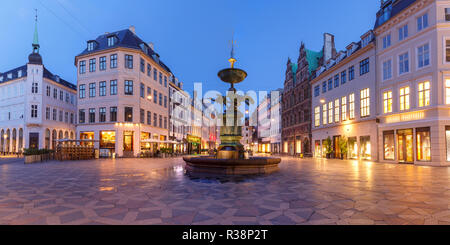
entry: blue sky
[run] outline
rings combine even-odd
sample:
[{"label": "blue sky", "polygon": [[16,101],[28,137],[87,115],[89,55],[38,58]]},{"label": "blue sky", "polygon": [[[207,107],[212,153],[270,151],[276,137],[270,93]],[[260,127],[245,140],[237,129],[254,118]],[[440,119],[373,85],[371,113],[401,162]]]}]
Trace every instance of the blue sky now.
[{"label": "blue sky", "polygon": [[238,61],[235,66],[246,70],[250,76],[236,88],[243,90],[272,90],[283,86],[287,58],[297,59],[299,46],[302,40],[309,49],[318,50],[322,48],[322,36],[325,31],[334,34],[338,51],[353,41],[357,41],[362,34],[373,27],[376,12],[379,6],[379,0],[317,0],[313,1],[299,0],[166,0],[127,1],[119,0],[100,1],[86,0],[9,0],[1,2],[0,15],[0,28],[2,32],[0,40],[0,72],[4,72],[26,63],[31,47],[34,25],[34,9],[38,8],[39,18],[39,38],[44,65],[50,70],[72,83],[76,83],[76,71],[73,58],[86,47],[86,41],[106,32],[111,32],[127,28],[131,25],[135,26],[137,34],[145,41],[154,43],[156,51],[179,79],[184,82],[186,91],[193,91],[193,82],[203,82],[203,90],[215,89],[223,92],[228,87],[217,78],[217,71],[229,66],[230,41],[233,32],[237,42],[236,55]]}]

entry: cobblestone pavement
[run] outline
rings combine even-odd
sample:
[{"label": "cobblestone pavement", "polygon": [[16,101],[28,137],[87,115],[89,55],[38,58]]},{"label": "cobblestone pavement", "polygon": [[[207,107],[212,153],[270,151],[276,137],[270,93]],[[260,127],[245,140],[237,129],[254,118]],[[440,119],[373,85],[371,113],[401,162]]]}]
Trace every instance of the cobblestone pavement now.
[{"label": "cobblestone pavement", "polygon": [[26,165],[19,161],[0,164],[0,224],[223,224],[317,224],[450,224],[450,168],[440,168],[352,161],[328,160],[301,160],[284,157],[279,172],[271,175],[247,179],[211,179],[189,177],[185,174],[182,158],[170,159],[125,159],[43,163]]}]

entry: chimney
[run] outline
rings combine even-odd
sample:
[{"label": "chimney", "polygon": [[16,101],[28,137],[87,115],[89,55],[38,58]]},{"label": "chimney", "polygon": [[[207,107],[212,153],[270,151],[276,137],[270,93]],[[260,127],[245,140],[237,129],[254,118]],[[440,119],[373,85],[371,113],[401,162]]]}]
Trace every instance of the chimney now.
[{"label": "chimney", "polygon": [[134,34],[136,34],[135,30],[135,26],[133,25],[132,24],[129,28],[130,31]]},{"label": "chimney", "polygon": [[328,33],[324,33],[324,40],[323,51],[323,55],[324,63],[325,63],[332,58],[333,58],[333,52],[335,49],[334,35]]},{"label": "chimney", "polygon": [[149,41],[148,45],[154,52],[154,45],[151,41],[150,43]]}]

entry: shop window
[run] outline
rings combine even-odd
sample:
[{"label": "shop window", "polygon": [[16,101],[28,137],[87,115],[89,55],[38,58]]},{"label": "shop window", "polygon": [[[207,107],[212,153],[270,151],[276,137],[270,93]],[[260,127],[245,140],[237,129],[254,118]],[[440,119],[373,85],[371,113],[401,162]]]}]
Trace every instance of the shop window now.
[{"label": "shop window", "polygon": [[357,138],[355,137],[349,137],[348,140],[348,155],[349,159],[357,159],[358,157],[358,153]]},{"label": "shop window", "polygon": [[395,160],[395,140],[394,131],[387,131],[383,132],[383,136],[384,154],[384,160]]},{"label": "shop window", "polygon": [[371,160],[371,147],[370,136],[362,136],[360,137],[361,153],[361,159],[366,160]]},{"label": "shop window", "polygon": [[320,158],[322,156],[321,151],[321,145],[319,140],[316,140],[315,143],[315,156],[316,158]]},{"label": "shop window", "polygon": [[446,126],[446,141],[447,157],[447,161],[450,161],[450,126]]},{"label": "shop window", "polygon": [[115,131],[101,131],[100,134],[100,148],[104,148],[113,149],[115,148],[115,135],[116,137]]},{"label": "shop window", "polygon": [[420,161],[431,161],[431,146],[430,133],[430,129],[431,128],[428,127],[424,128],[417,128],[416,131],[417,154],[417,160]]}]

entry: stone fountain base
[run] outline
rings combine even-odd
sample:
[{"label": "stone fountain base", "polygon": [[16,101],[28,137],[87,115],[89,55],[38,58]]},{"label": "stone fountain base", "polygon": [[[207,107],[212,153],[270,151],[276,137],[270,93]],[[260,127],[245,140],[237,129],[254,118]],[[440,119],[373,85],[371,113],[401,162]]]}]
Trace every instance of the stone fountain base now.
[{"label": "stone fountain base", "polygon": [[275,158],[255,157],[248,159],[218,159],[214,157],[184,157],[183,159],[186,163],[186,169],[188,172],[195,173],[216,174],[221,175],[246,175],[265,174],[269,174],[275,172],[279,170],[278,166],[281,161],[281,158]]}]

